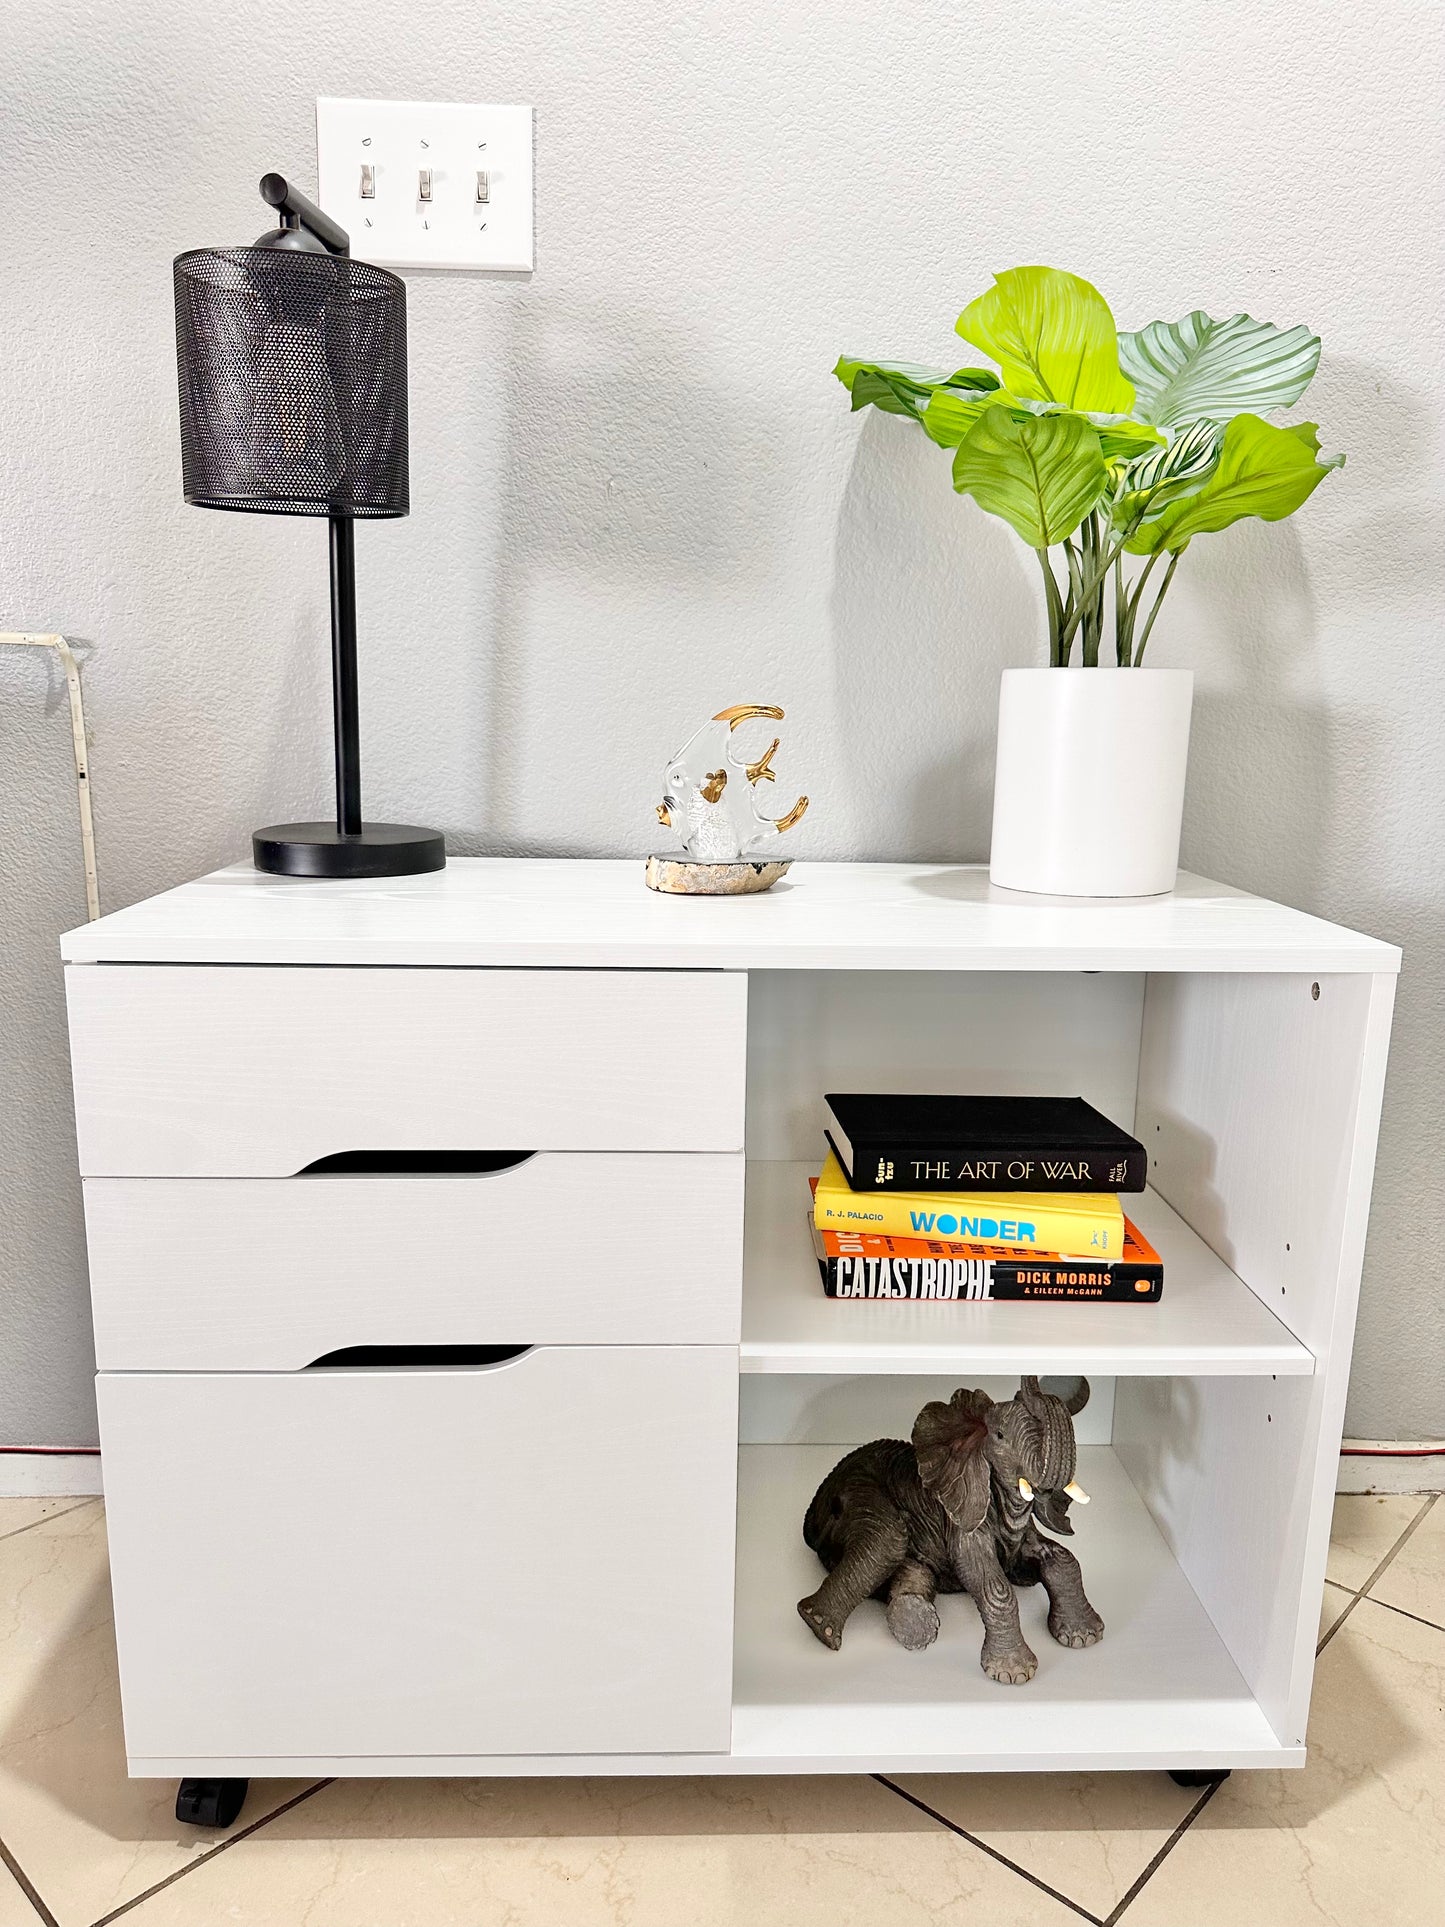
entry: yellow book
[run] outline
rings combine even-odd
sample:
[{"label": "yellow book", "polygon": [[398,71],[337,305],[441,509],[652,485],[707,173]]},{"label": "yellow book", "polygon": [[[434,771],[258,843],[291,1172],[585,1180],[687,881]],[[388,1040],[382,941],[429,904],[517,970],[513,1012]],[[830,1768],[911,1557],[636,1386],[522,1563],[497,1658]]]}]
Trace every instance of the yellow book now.
[{"label": "yellow book", "polygon": [[1077,1257],[1114,1260],[1123,1255],[1124,1217],[1117,1195],[1101,1193],[960,1193],[856,1192],[850,1189],[837,1157],[830,1151],[815,1191],[815,1223],[821,1231],[865,1231],[886,1236],[1007,1245]]}]

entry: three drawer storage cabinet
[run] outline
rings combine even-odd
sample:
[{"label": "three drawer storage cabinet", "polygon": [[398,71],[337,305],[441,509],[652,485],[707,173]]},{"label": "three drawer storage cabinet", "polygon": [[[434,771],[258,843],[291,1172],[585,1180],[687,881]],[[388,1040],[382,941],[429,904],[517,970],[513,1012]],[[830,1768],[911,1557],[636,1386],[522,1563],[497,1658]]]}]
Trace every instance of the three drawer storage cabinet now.
[{"label": "three drawer storage cabinet", "polygon": [[[180,1776],[186,1817],[226,1820],[251,1776],[884,1771],[1150,1767],[1196,1773],[1301,1762],[1398,951],[1296,912],[1187,876],[1167,899],[1075,904],[993,890],[977,867],[814,864],[761,897],[705,900],[648,893],[636,863],[475,859],[427,876],[348,885],[225,871],[71,933],[64,943],[126,1746],[132,1774]],[[829,1302],[809,1245],[807,1184],[827,1088],[1082,1094],[1147,1144],[1151,1189],[1129,1207],[1166,1266],[1157,1305]],[[1007,1688],[981,1674],[973,1605],[948,1598],[936,1644],[906,1653],[865,1606],[834,1654],[811,1637],[794,1608],[820,1577],[800,1522],[822,1474],[853,1443],[906,1433],[920,1404],[968,1384],[1005,1396],[1022,1373],[1088,1375],[1075,1546],[1107,1635],[1084,1652],[1048,1640],[1041,1591],[1020,1598],[1038,1675]]]}]

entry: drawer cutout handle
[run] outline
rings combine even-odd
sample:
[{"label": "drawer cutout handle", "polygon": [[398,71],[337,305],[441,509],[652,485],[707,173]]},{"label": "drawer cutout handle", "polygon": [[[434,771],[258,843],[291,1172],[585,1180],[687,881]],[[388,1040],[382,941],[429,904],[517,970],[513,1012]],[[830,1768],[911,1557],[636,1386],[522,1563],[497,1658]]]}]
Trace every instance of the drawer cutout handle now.
[{"label": "drawer cutout handle", "polygon": [[479,1367],[502,1365],[520,1357],[534,1349],[531,1345],[486,1345],[436,1344],[432,1345],[356,1345],[333,1350],[309,1362],[304,1370],[349,1369],[409,1369]]},{"label": "drawer cutout handle", "polygon": [[507,1171],[519,1167],[538,1154],[531,1150],[490,1151],[454,1149],[365,1149],[330,1154],[306,1165],[295,1175],[480,1175]]}]

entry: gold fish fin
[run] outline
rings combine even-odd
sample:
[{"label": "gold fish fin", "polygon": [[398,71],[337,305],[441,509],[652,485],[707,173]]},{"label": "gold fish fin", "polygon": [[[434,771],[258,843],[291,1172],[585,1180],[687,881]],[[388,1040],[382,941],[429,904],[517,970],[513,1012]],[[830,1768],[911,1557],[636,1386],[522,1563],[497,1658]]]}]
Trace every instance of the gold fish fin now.
[{"label": "gold fish fin", "polygon": [[809,797],[805,795],[800,797],[791,809],[782,817],[775,820],[775,826],[780,833],[786,831],[798,822],[806,812],[809,804]]},{"label": "gold fish fin", "polygon": [[716,714],[711,720],[727,722],[732,730],[737,728],[741,723],[754,718],[765,717],[776,720],[784,720],[784,711],[777,706],[767,705],[744,704],[734,706]]},{"label": "gold fish fin", "polygon": [[780,738],[775,737],[767,750],[755,761],[746,767],[746,775],[749,782],[754,785],[761,780],[776,781],[775,772],[770,768],[771,759],[780,746]]},{"label": "gold fish fin", "polygon": [[659,823],[667,827],[672,827],[670,811],[667,804],[663,802],[656,805],[656,812]]},{"label": "gold fish fin", "polygon": [[716,771],[707,773],[707,779],[701,787],[701,794],[706,803],[715,804],[720,800],[728,779],[726,770],[721,768]]}]

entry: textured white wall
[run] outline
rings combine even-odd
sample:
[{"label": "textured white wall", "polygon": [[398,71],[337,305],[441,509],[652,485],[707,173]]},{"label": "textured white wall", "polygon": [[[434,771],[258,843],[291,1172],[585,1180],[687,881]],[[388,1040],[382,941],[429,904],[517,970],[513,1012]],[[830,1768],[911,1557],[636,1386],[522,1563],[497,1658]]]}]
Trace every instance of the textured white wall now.
[{"label": "textured white wall", "polygon": [[[1286,528],[1247,527],[1195,546],[1151,649],[1200,673],[1185,857],[1193,866],[1405,943],[1407,954],[1350,1422],[1362,1434],[1442,1432],[1441,985],[1445,956],[1440,500],[1442,13],[1431,1],[1260,7],[1255,0],[1100,0],[1021,11],[1015,0],[804,0],[794,7],[452,0],[245,0],[229,7],[164,0],[1,0],[5,155],[0,172],[0,625],[58,629],[85,640],[103,890],[113,908],[241,854],[254,824],[326,807],[325,543],[317,527],[192,512],[179,499],[169,259],[184,246],[247,240],[265,225],[253,184],[271,166],[311,182],[316,93],[536,102],[538,271],[532,280],[412,277],[412,518],[358,533],[368,809],[441,825],[457,851],[643,852],[661,757],[722,702],[765,697],[788,707],[780,789],[798,777],[815,799],[800,851],[820,855],[975,857],[985,853],[997,669],[1040,658],[1036,571],[1005,529],[951,495],[945,458],[897,422],[852,418],[828,370],[840,350],[950,359],[953,317],[996,268],[1042,259],[1094,278],[1126,326],[1200,306],[1314,325],[1327,347],[1310,403],[1350,462]],[[93,1437],[81,1233],[69,1122],[56,933],[84,917],[59,683],[20,653],[0,659],[0,1438],[47,1443]]]}]

